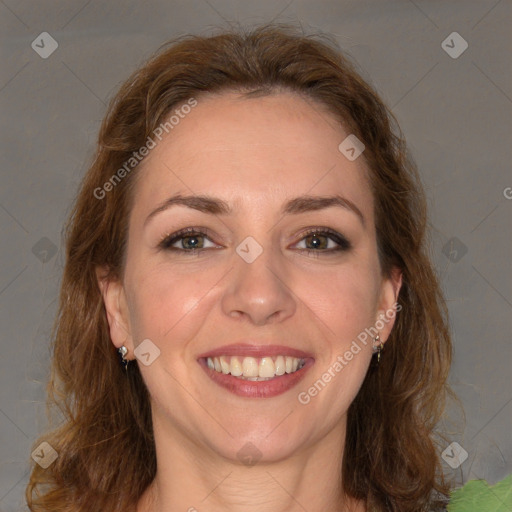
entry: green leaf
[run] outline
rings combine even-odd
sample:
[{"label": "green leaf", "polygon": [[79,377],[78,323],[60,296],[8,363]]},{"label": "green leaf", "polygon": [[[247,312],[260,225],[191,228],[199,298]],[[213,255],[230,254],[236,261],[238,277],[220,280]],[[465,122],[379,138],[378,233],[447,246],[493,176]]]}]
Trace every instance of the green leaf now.
[{"label": "green leaf", "polygon": [[448,512],[512,512],[512,474],[493,486],[489,486],[485,480],[473,480],[466,483],[462,488],[454,490],[451,494]]}]

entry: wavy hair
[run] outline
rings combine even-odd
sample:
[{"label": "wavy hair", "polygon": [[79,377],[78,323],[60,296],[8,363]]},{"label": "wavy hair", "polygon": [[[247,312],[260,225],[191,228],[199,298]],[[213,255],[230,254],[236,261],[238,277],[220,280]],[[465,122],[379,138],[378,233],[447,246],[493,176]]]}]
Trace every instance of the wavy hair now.
[{"label": "wavy hair", "polygon": [[428,510],[434,496],[450,493],[440,461],[436,427],[442,415],[447,394],[453,395],[447,383],[452,354],[447,309],[428,252],[426,237],[426,201],[415,165],[407,155],[405,143],[396,120],[370,85],[362,78],[354,64],[326,36],[308,36],[288,26],[268,25],[246,30],[230,31],[211,36],[185,36],[167,43],[121,86],[108,108],[100,130],[95,159],[84,178],[65,229],[66,255],[58,314],[53,332],[51,377],[48,386],[48,403],[59,408],[60,423],[36,442],[49,441],[59,456],[47,470],[34,464],[25,495],[31,512],[134,511],[137,502],[156,474],[156,461],[149,396],[137,365],[132,363],[126,376],[110,338],[106,314],[96,275],[96,268],[107,267],[110,277],[122,279],[128,219],[137,173],[137,165],[114,184],[111,177],[137,152],[172,110],[203,94],[233,91],[248,95],[292,91],[317,101],[363,142],[374,201],[379,260],[385,275],[398,266],[404,277],[398,300],[401,308],[377,369],[371,364],[360,391],[348,411],[346,445],[340,470],[344,491],[355,498],[366,500],[369,511],[416,512]]}]

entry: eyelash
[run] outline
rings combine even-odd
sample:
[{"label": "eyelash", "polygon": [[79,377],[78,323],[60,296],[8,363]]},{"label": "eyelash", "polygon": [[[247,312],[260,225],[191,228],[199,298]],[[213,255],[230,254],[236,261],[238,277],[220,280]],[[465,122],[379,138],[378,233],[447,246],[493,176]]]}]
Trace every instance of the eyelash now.
[{"label": "eyelash", "polygon": [[[338,244],[339,247],[327,249],[298,249],[302,252],[306,252],[309,255],[317,257],[321,254],[332,253],[336,253],[350,250],[352,247],[350,242],[341,234],[329,228],[312,228],[301,235],[302,237],[297,244],[312,235],[325,236]],[[200,248],[184,249],[171,246],[177,242],[186,238],[201,237],[209,238],[205,228],[188,227],[169,235],[165,236],[158,245],[159,249],[171,251],[178,251],[184,253],[189,253],[196,255],[211,248]]]}]

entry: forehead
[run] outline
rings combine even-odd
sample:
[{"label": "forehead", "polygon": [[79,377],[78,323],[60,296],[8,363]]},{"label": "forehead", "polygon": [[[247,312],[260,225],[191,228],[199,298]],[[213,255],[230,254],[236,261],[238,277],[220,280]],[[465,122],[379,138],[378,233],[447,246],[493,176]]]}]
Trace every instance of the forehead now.
[{"label": "forehead", "polygon": [[290,92],[282,92],[264,96],[246,97],[233,92],[209,96],[199,96],[195,107],[186,114],[182,113],[178,121],[160,141],[155,139],[156,144],[139,168],[133,208],[147,208],[175,193],[216,195],[239,206],[259,203],[267,208],[274,199],[280,202],[285,198],[306,194],[317,195],[342,194],[356,203],[370,215],[372,199],[363,156],[351,162],[339,151],[339,146],[349,134],[336,117],[327,111],[323,105]]}]

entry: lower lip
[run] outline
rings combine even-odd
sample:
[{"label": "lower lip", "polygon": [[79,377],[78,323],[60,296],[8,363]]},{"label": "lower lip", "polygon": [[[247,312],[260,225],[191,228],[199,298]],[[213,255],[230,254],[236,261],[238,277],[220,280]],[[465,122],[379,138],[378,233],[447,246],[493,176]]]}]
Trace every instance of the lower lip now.
[{"label": "lower lip", "polygon": [[310,367],[314,364],[314,360],[310,358],[305,359],[305,363],[302,368],[292,373],[274,377],[273,379],[264,381],[251,381],[238,378],[231,375],[221,373],[209,368],[206,363],[206,359],[201,358],[199,362],[207,374],[214,382],[236,395],[249,398],[270,398],[282,394],[291,389],[303,378]]}]

